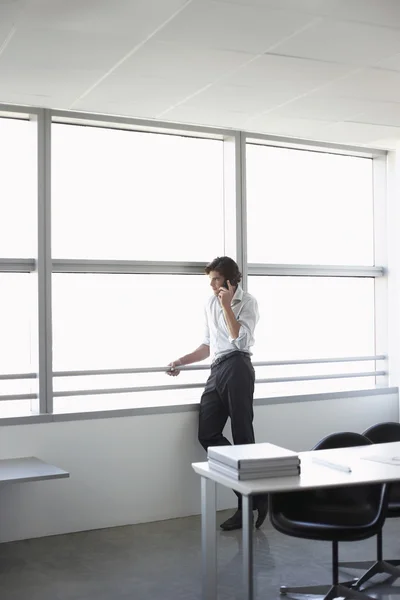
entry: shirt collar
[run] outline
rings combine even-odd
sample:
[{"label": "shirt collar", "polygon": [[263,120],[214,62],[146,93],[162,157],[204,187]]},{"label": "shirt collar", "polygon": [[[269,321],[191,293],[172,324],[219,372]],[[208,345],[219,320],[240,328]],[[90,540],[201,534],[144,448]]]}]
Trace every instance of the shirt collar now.
[{"label": "shirt collar", "polygon": [[242,301],[244,292],[240,285],[238,285],[236,290],[232,298],[231,305],[237,304],[238,303]]}]

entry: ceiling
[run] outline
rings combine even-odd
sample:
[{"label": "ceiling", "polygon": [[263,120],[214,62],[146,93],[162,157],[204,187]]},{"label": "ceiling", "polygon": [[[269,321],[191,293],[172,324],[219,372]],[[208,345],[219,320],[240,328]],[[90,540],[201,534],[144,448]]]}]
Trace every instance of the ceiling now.
[{"label": "ceiling", "polygon": [[216,126],[308,139],[394,149],[400,140],[400,0],[0,0],[0,102],[113,114],[175,122]]}]

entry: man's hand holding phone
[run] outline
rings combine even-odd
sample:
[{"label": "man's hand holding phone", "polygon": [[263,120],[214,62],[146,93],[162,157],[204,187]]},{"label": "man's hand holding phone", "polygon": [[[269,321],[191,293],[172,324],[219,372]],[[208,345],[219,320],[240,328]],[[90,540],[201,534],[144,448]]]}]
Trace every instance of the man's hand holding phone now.
[{"label": "man's hand holding phone", "polygon": [[231,284],[229,280],[226,280],[223,285],[219,288],[218,297],[223,308],[227,308],[231,306],[231,302],[235,292],[235,288]]}]

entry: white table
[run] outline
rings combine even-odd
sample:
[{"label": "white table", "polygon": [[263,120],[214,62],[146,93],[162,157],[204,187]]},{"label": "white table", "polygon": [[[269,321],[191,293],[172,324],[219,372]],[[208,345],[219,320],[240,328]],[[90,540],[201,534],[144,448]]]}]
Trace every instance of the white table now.
[{"label": "white table", "polygon": [[[243,579],[244,583],[243,600],[253,600],[253,560],[252,551],[253,541],[252,496],[256,494],[314,489],[371,483],[380,483],[400,480],[400,465],[390,465],[363,459],[366,456],[400,456],[400,442],[355,447],[305,452],[298,453],[301,460],[301,474],[297,477],[267,478],[269,479],[245,481],[235,481],[210,469],[207,462],[193,463],[192,467],[201,477],[202,551],[202,600],[217,600],[217,564],[216,541],[216,483],[242,493],[243,527],[242,531],[243,547]],[[344,472],[314,463],[313,458],[319,458],[350,466],[352,472]]]}]

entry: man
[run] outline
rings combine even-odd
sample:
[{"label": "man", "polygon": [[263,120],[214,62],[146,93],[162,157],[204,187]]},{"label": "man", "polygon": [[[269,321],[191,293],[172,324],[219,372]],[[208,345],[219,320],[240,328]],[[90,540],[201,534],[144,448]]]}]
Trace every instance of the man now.
[{"label": "man", "polygon": [[[179,367],[212,357],[211,372],[202,395],[200,404],[198,438],[206,452],[209,446],[227,445],[231,443],[223,436],[223,430],[229,416],[234,444],[246,444],[255,442],[253,426],[253,400],[255,375],[250,356],[250,349],[254,342],[254,330],[259,318],[257,302],[253,296],[243,290],[240,285],[241,274],[235,261],[228,257],[218,257],[206,266],[205,271],[209,278],[213,294],[208,301],[205,308],[205,336],[202,344],[191,353],[183,356],[169,364],[168,374],[176,377],[179,373]],[[253,508],[259,512],[255,527],[260,528],[266,517],[268,508],[268,496],[254,496]],[[234,515],[220,525],[223,530],[241,529],[242,524],[241,497],[238,493],[238,508]]]}]

